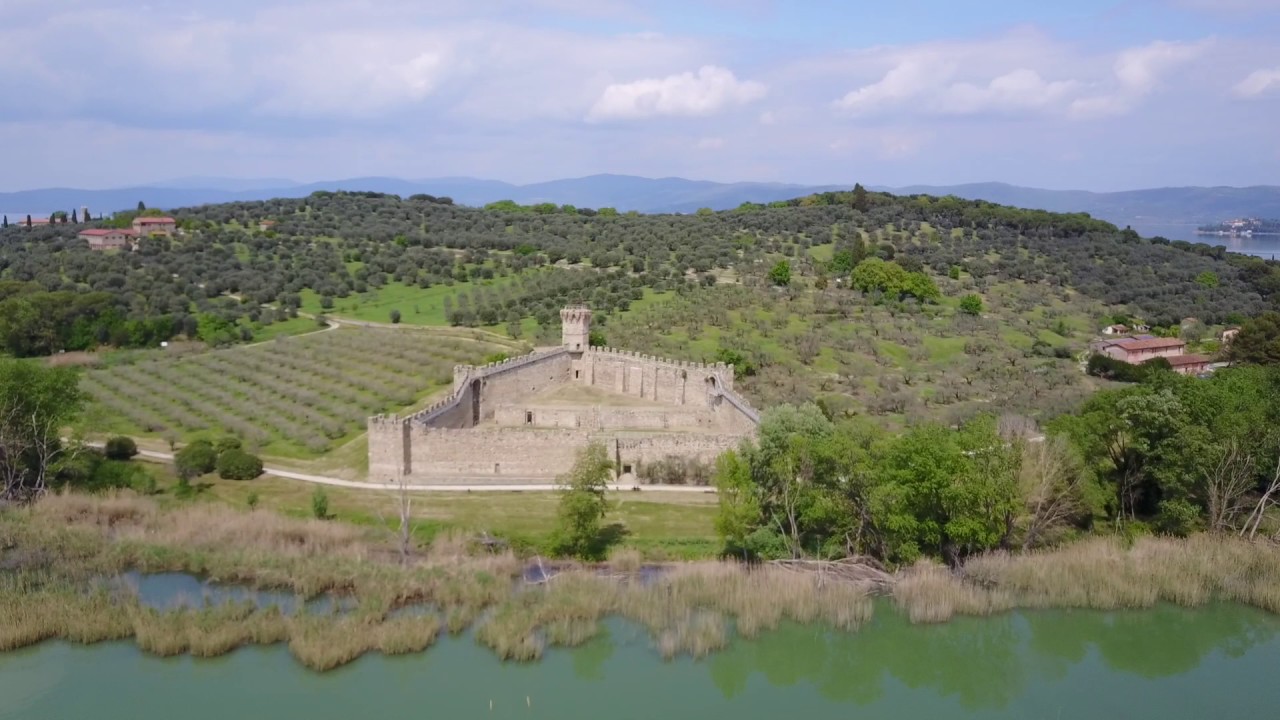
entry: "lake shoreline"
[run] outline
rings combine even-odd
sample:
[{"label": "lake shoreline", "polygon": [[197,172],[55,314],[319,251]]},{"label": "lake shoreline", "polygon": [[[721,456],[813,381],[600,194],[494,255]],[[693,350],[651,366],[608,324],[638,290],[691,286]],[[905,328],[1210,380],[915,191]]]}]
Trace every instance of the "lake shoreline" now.
[{"label": "lake shoreline", "polygon": [[[218,656],[245,645],[285,644],[301,664],[319,672],[342,666],[371,651],[389,654],[421,652],[443,635],[473,631],[476,641],[504,660],[535,661],[550,647],[576,647],[598,635],[602,620],[617,616],[645,628],[662,658],[702,657],[725,648],[733,638],[753,638],[786,622],[821,625],[838,631],[855,632],[872,617],[874,598],[884,596],[913,623],[941,623],[958,616],[985,616],[1037,608],[1141,609],[1167,602],[1194,608],[1213,602],[1236,602],[1280,614],[1280,556],[1273,545],[1223,537],[1139,538],[1130,544],[1104,536],[1027,554],[992,554],[971,559],[960,572],[927,562],[897,571],[887,582],[873,573],[842,577],[827,563],[802,568],[714,561],[665,564],[657,573],[633,560],[600,566],[562,564],[529,582],[526,562],[509,552],[477,554],[463,537],[446,536],[406,560],[363,528],[207,504],[166,507],[144,496],[47,496],[32,508],[3,511],[0,522],[0,650],[12,650],[55,638],[82,643],[132,639],[144,651],[158,655]],[[305,599],[329,594],[352,599],[343,611],[287,613],[249,601],[160,609],[100,581],[129,571],[189,573],[220,584],[293,592]]]}]

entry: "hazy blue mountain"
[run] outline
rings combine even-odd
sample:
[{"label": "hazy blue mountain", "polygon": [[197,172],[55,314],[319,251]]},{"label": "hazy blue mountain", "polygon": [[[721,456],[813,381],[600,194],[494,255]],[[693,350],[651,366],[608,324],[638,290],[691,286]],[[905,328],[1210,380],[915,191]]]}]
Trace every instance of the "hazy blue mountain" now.
[{"label": "hazy blue mountain", "polygon": [[[656,179],[609,174],[520,185],[500,181],[462,177],[411,179],[368,177],[300,184],[281,179],[183,178],[149,186],[104,190],[82,190],[55,188],[0,194],[0,209],[14,221],[28,213],[39,216],[86,205],[95,213],[134,208],[140,199],[153,208],[170,208],[243,200],[305,196],[317,190],[375,191],[405,196],[421,193],[450,197],[460,204],[479,205],[507,198],[523,204],[546,202],[596,208],[605,206],[647,212],[693,212],[702,207],[727,210],[747,201],[768,202],[821,191],[848,189],[850,185],[811,186],[779,183],[722,183],[671,177]],[[914,186],[882,189],[904,194],[921,193],[956,196],[1018,206],[1066,212],[1085,212],[1121,225],[1133,225],[1139,229],[1181,224],[1190,227],[1238,216],[1280,217],[1280,187],[1180,187],[1105,193],[1035,189],[994,182],[951,186]]]},{"label": "hazy blue mountain", "polygon": [[292,180],[279,178],[233,178],[202,176],[189,176],[150,184],[149,187],[172,189],[197,190],[245,191],[289,188],[300,184]]}]

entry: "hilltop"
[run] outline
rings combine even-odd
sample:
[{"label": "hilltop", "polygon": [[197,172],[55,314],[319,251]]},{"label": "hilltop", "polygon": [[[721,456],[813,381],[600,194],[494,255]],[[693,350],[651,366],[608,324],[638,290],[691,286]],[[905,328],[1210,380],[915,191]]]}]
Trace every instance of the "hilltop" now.
[{"label": "hilltop", "polygon": [[[1272,265],[1205,245],[1151,241],[1084,215],[1030,211],[952,198],[908,197],[866,191],[822,193],[727,211],[679,215],[645,215],[550,204],[465,207],[434,196],[317,192],[305,198],[219,204],[175,210],[179,234],[139,239],[136,252],[91,251],[71,224],[0,233],[0,344],[15,356],[155,345],[176,338],[220,347],[312,330],[319,315],[360,322],[428,328],[472,327],[535,346],[556,342],[560,307],[583,301],[595,310],[601,343],[649,354],[734,364],[743,393],[758,406],[815,399],[836,414],[866,414],[894,424],[924,417],[962,418],[982,408],[1044,416],[1069,409],[1096,386],[1080,372],[1078,358],[1101,327],[1132,318],[1197,341],[1211,338],[1212,325],[1239,321],[1269,308],[1280,285]],[[420,400],[424,387],[397,394],[388,375],[375,386],[355,384],[349,404],[391,409]],[[245,416],[239,397],[257,392],[234,385],[220,406],[226,422],[192,417],[201,407],[182,398],[183,426],[223,426]],[[332,403],[333,413],[296,417],[341,439],[358,413]],[[100,382],[121,393],[140,384],[113,382],[111,371]],[[146,420],[156,433],[173,429],[173,420]],[[183,368],[129,375],[183,377]],[[283,436],[265,442],[300,447]]]},{"label": "hilltop", "polygon": [[[11,222],[28,213],[39,215],[88,205],[95,213],[132,208],[141,200],[149,207],[172,208],[277,198],[301,198],[317,191],[357,191],[396,194],[405,197],[418,193],[449,197],[459,204],[479,206],[505,199],[526,205],[543,202],[651,213],[691,213],[701,208],[727,211],[745,202],[768,203],[810,194],[848,189],[844,186],[745,182],[725,183],[670,177],[657,179],[605,174],[520,185],[500,181],[462,177],[429,178],[410,180],[386,177],[365,177],[306,183],[283,179],[185,178],[143,186],[97,190],[54,188],[0,194],[0,209],[9,214]],[[1238,216],[1280,216],[1280,187],[1180,187],[1111,192],[1041,189],[993,182],[938,186],[877,187],[872,189],[899,194],[953,195],[960,198],[1056,212],[1084,212],[1116,224],[1205,223]]]}]

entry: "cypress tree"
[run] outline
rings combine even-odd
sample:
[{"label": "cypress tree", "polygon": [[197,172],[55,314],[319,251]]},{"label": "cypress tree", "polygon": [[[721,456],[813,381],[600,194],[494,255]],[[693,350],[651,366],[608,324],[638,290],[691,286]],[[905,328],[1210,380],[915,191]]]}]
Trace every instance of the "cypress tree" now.
[{"label": "cypress tree", "polygon": [[79,222],[77,212],[77,210],[73,208],[70,221],[74,224],[78,224]]}]

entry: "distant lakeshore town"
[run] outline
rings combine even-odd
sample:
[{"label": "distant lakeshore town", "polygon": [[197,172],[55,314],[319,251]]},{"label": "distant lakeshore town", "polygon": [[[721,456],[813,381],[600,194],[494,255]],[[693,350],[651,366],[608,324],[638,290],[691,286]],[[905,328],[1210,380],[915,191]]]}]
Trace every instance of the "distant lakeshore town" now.
[{"label": "distant lakeshore town", "polygon": [[1224,221],[1216,224],[1199,226],[1196,231],[1200,235],[1236,236],[1280,235],[1280,220],[1272,219],[1241,218]]}]

